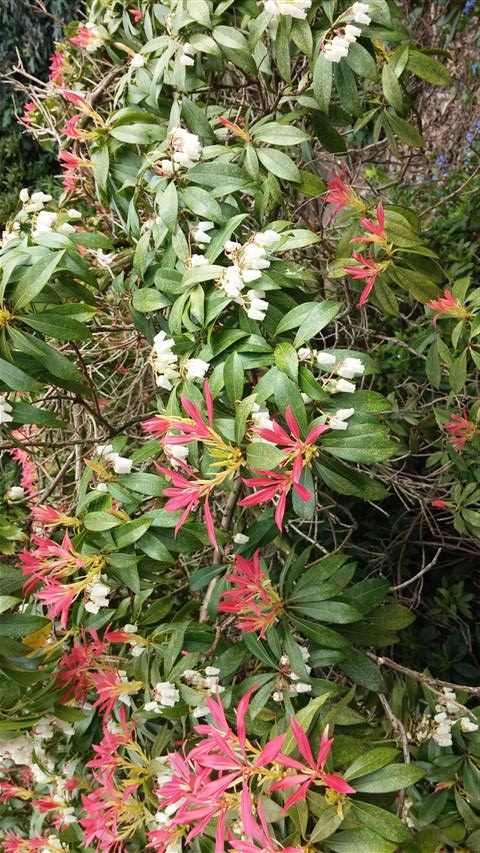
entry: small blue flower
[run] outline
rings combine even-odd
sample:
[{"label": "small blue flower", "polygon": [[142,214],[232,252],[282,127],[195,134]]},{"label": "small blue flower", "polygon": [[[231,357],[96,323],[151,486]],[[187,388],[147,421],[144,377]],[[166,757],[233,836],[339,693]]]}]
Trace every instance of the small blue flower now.
[{"label": "small blue flower", "polygon": [[425,181],[425,176],[423,175],[418,175],[417,177],[418,181],[422,182]]},{"label": "small blue flower", "polygon": [[474,73],[476,73],[479,67],[479,63],[472,63],[471,66],[471,71]]},{"label": "small blue flower", "polygon": [[475,126],[476,128],[480,128],[480,119],[479,119],[475,121]]},{"label": "small blue flower", "polygon": [[475,0],[467,0],[467,1],[464,6],[463,10],[463,14],[466,15],[470,14],[470,12],[474,9],[475,5]]},{"label": "small blue flower", "polygon": [[432,173],[431,179],[432,181],[436,181],[438,180],[437,175],[433,174]]},{"label": "small blue flower", "polygon": [[447,161],[444,155],[439,155],[436,159],[436,163],[441,166],[445,166],[447,165]]},{"label": "small blue flower", "polygon": [[472,142],[474,138],[474,134],[472,132],[468,132],[466,135],[466,139],[468,143]]}]

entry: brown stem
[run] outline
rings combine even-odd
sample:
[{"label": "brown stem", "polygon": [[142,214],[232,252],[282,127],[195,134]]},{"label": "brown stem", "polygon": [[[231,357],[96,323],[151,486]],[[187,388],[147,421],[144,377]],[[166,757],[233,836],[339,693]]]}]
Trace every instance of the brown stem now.
[{"label": "brown stem", "polygon": [[467,685],[463,685],[433,678],[425,674],[399,664],[387,657],[379,656],[372,653],[368,652],[368,656],[377,663],[378,666],[385,666],[412,678],[418,682],[426,684],[429,687],[445,687],[455,691],[465,692],[476,696],[480,696],[480,686],[476,687]]},{"label": "brown stem", "polygon": [[[401,742],[403,755],[405,764],[409,764],[411,761],[407,733],[402,721],[396,716],[388,702],[387,697],[383,694],[379,694],[379,698],[386,715],[390,722],[394,731],[396,732],[399,737]],[[402,789],[399,793],[397,812],[399,816],[403,814],[404,803],[405,799],[405,789]]]},{"label": "brown stem", "polygon": [[[227,532],[230,528],[235,508],[242,485],[241,477],[237,477],[234,483],[233,491],[227,500],[220,524],[220,528],[222,532]],[[218,581],[218,577],[214,577],[210,582],[201,607],[199,621],[204,622],[208,621],[208,608],[211,597]],[[219,548],[214,553],[213,565],[221,565],[223,555],[221,554]]]}]

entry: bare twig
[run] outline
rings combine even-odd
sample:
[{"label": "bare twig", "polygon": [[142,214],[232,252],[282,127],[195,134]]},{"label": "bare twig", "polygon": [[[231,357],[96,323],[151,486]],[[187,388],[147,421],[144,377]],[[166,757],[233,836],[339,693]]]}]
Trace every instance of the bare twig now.
[{"label": "bare twig", "polygon": [[391,591],[397,591],[406,587],[413,583],[425,574],[436,565],[439,557],[442,552],[442,548],[438,548],[436,553],[433,559],[425,566],[413,577],[405,581],[390,588]]},{"label": "bare twig", "polygon": [[430,689],[441,688],[445,687],[457,692],[465,692],[475,696],[480,696],[480,686],[475,686],[463,685],[434,678],[405,666],[399,664],[387,657],[379,656],[372,653],[368,652],[368,656],[377,663],[378,666],[385,666],[412,678],[418,682],[425,684]]},{"label": "bare twig", "polygon": [[[401,742],[403,755],[405,764],[411,763],[411,759],[407,734],[406,730],[401,720],[394,713],[385,695],[383,694],[379,694],[379,698],[386,715],[390,722],[394,731],[396,732],[399,737]],[[405,789],[402,789],[399,793],[397,812],[400,816],[403,813],[405,797]]]}]

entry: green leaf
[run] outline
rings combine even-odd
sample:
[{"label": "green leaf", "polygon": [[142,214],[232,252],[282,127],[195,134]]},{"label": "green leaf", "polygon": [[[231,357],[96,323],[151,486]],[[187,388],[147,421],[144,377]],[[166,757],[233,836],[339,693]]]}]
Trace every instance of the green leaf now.
[{"label": "green leaf", "polygon": [[152,523],[152,519],[145,516],[123,524],[115,530],[113,535],[117,549],[121,549],[136,542],[148,529]]},{"label": "green leaf", "polygon": [[234,352],[229,355],[226,360],[224,366],[223,375],[227,396],[232,404],[240,402],[243,396],[244,382],[244,371],[242,359],[238,353]]},{"label": "green leaf", "polygon": [[313,338],[320,331],[333,320],[340,310],[342,306],[341,302],[327,301],[319,303],[315,303],[307,316],[300,326],[294,340],[294,346],[297,347]]},{"label": "green leaf", "polygon": [[216,201],[208,191],[198,186],[191,186],[183,189],[181,193],[181,197],[184,204],[191,212],[203,219],[211,220],[216,223],[222,224],[224,220],[220,204]]},{"label": "green leaf", "polygon": [[287,83],[290,83],[291,79],[290,41],[290,22],[286,16],[281,15],[280,18],[277,18],[278,24],[276,32],[275,40],[272,46],[277,67],[280,74]]},{"label": "green leaf", "polygon": [[449,371],[449,381],[451,389],[455,393],[460,393],[465,385],[467,374],[467,353],[465,349],[453,362]]},{"label": "green leaf", "polygon": [[395,454],[397,447],[383,432],[380,426],[376,424],[369,425],[365,424],[359,425],[350,424],[346,432],[329,432],[322,436],[322,446],[325,451],[335,457],[349,461],[370,463],[383,461]]},{"label": "green leaf", "polygon": [[136,472],[122,475],[122,486],[144,495],[154,497],[161,497],[165,486],[165,482],[163,478],[155,474],[143,472]]},{"label": "green leaf", "polygon": [[316,303],[312,302],[306,302],[298,305],[293,308],[284,315],[279,322],[274,333],[277,335],[281,333],[297,327],[307,318]]},{"label": "green leaf", "polygon": [[343,774],[344,778],[350,781],[371,773],[383,767],[392,763],[398,755],[398,750],[392,747],[377,747],[362,754],[356,758]]},{"label": "green leaf", "polygon": [[225,242],[230,239],[237,227],[244,221],[248,214],[242,213],[230,218],[220,230],[214,234],[210,244],[208,246],[205,254],[209,262],[213,262],[223,251]]},{"label": "green leaf", "polygon": [[427,355],[425,366],[426,375],[430,383],[437,389],[440,387],[441,379],[441,364],[438,351],[437,341],[435,340],[429,349]]},{"label": "green leaf", "polygon": [[430,55],[414,50],[410,48],[408,56],[407,69],[417,76],[435,85],[452,85],[454,81],[448,70],[439,62]]},{"label": "green leaf", "polygon": [[[362,652],[356,649],[352,649],[346,659],[338,665],[343,671],[353,682],[374,692],[383,692],[386,688],[385,682],[378,666]],[[359,630],[359,642],[361,639],[361,627]]]},{"label": "green leaf", "polygon": [[161,130],[158,125],[145,122],[135,122],[135,123],[116,126],[110,129],[110,135],[115,139],[121,142],[128,143],[133,145],[148,144],[156,140],[160,139],[160,134]]},{"label": "green leaf", "polygon": [[313,601],[310,603],[295,604],[294,610],[304,616],[308,616],[322,622],[337,624],[346,624],[359,621],[362,617],[361,612],[351,605],[343,602],[329,600],[327,601]]},{"label": "green leaf", "polygon": [[66,426],[65,421],[60,421],[52,412],[40,409],[38,405],[31,405],[27,403],[18,403],[13,403],[12,412],[12,416],[15,423],[26,424],[36,424],[44,426],[59,427]]},{"label": "green leaf", "polygon": [[388,63],[385,63],[382,70],[382,84],[383,92],[388,103],[401,113],[404,109],[404,101],[401,87],[396,75]]},{"label": "green leaf", "polygon": [[355,76],[343,59],[340,63],[334,65],[334,76],[338,94],[343,107],[350,115],[359,116],[362,114],[362,105],[359,96]]},{"label": "green leaf", "polygon": [[137,565],[137,559],[131,555],[127,554],[120,554],[116,555],[109,555],[107,561],[109,568],[109,574],[122,584],[126,586],[136,594],[140,594],[140,580]]},{"label": "green leaf", "polygon": [[327,60],[323,51],[319,51],[313,70],[313,87],[314,95],[322,113],[328,113],[331,98],[333,78],[332,69],[332,63]]},{"label": "green leaf", "polygon": [[375,59],[369,51],[359,43],[355,42],[350,44],[347,56],[345,60],[348,66],[357,74],[368,79],[375,80],[377,77],[377,65]]},{"label": "green leaf", "polygon": [[283,342],[276,347],[274,351],[274,357],[277,368],[287,375],[295,384],[298,380],[298,356],[295,348],[291,343]]},{"label": "green leaf", "polygon": [[42,387],[40,383],[31,377],[25,372],[9,362],[0,358],[0,380],[11,389],[17,391],[31,391],[38,390]]},{"label": "green leaf", "polygon": [[122,520],[107,512],[101,511],[88,512],[83,519],[83,522],[86,529],[91,531],[100,532],[108,530],[114,527],[117,527],[122,524]]},{"label": "green leaf", "polygon": [[356,790],[360,793],[387,793],[406,788],[414,784],[418,781],[425,775],[425,771],[416,765],[390,764],[390,765],[363,777],[356,783]]},{"label": "green leaf", "polygon": [[327,152],[332,153],[344,154],[347,150],[346,142],[337,130],[333,126],[326,116],[322,112],[312,111],[312,119],[317,137]]},{"label": "green leaf", "polygon": [[395,266],[390,271],[391,277],[414,297],[414,298],[423,303],[439,297],[440,291],[430,278],[422,273],[412,270]]},{"label": "green leaf", "polygon": [[30,314],[21,316],[22,322],[45,335],[51,337],[61,340],[83,340],[91,338],[92,334],[89,328],[75,319],[67,316],[44,312],[44,313],[36,315]]},{"label": "green leaf", "polygon": [[39,294],[50,280],[55,270],[59,264],[65,253],[63,251],[52,254],[51,252],[38,260],[30,267],[28,267],[16,286],[12,298],[14,311],[17,311],[27,305]]},{"label": "green leaf", "polygon": [[164,224],[171,233],[175,233],[176,229],[178,213],[178,196],[175,181],[171,180],[166,189],[163,193],[159,201],[160,216]]},{"label": "green leaf", "polygon": [[386,113],[385,117],[393,131],[403,142],[412,147],[424,148],[425,144],[423,137],[416,127],[404,119],[390,113]]},{"label": "green leaf", "polygon": [[171,304],[169,299],[164,295],[160,293],[154,288],[142,288],[134,292],[132,303],[135,309],[143,313],[148,313],[162,309]]},{"label": "green leaf", "polygon": [[349,394],[345,393],[337,394],[331,400],[335,407],[335,410],[341,408],[354,408],[356,412],[380,413],[387,412],[392,410],[392,403],[387,400],[383,395],[374,391],[364,390],[360,390]]},{"label": "green leaf", "polygon": [[383,485],[377,481],[353,468],[343,464],[337,460],[324,457],[315,463],[316,470],[321,478],[329,487],[343,495],[354,495],[366,500],[382,500],[388,493]]},{"label": "green leaf", "polygon": [[101,190],[106,190],[109,173],[109,149],[107,144],[102,144],[92,153],[91,157],[93,164],[93,170],[94,178]]},{"label": "green leaf", "polygon": [[374,853],[395,853],[398,847],[396,843],[390,842],[374,833],[366,829],[353,829],[337,833],[328,843],[330,849],[336,853]]},{"label": "green leaf", "polygon": [[300,170],[301,179],[298,188],[298,192],[309,197],[318,197],[322,195],[326,192],[327,186],[325,182],[317,175],[309,171],[304,170]]},{"label": "green leaf", "polygon": [[84,378],[71,361],[51,347],[45,342],[27,333],[20,332],[16,329],[11,329],[10,332],[12,339],[19,350],[24,353],[31,356],[38,361],[54,376],[69,383],[74,383],[81,387],[86,387]]},{"label": "green leaf", "polygon": [[300,181],[300,173],[298,168],[295,164],[292,159],[282,152],[271,149],[259,148],[257,151],[258,157],[263,166],[270,172],[277,177],[290,181],[296,182]]},{"label": "green leaf", "polygon": [[331,836],[342,823],[344,818],[342,814],[339,814],[336,806],[328,806],[322,813],[315,825],[309,837],[309,844],[317,843]]},{"label": "green leaf", "polygon": [[254,442],[248,445],[247,452],[247,464],[253,470],[271,470],[277,467],[285,458],[285,453],[274,445],[267,442]]},{"label": "green leaf", "polygon": [[256,141],[272,145],[288,146],[300,144],[309,140],[311,136],[303,130],[292,125],[278,122],[268,122],[264,124],[252,127],[250,132]]},{"label": "green leaf", "polygon": [[274,391],[276,403],[281,413],[285,413],[287,406],[291,408],[301,430],[306,429],[307,423],[306,409],[300,393],[296,384],[282,371],[278,371],[274,381]]},{"label": "green leaf", "polygon": [[182,114],[188,127],[192,132],[198,134],[205,141],[216,143],[217,139],[203,110],[189,98],[183,96],[181,104]]},{"label": "green leaf", "polygon": [[188,170],[188,177],[189,181],[218,190],[219,195],[226,195],[231,192],[243,189],[249,182],[249,177],[240,167],[233,164],[220,162],[218,160],[212,163],[206,162],[198,163]]},{"label": "green leaf", "polygon": [[0,614],[0,637],[5,637],[14,639],[25,637],[39,630],[49,624],[48,618],[17,613]]}]

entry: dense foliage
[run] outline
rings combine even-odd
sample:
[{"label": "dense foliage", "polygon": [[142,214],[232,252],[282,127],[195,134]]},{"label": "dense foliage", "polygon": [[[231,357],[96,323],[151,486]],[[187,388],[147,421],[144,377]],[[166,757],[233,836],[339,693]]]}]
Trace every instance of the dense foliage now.
[{"label": "dense foliage", "polygon": [[3,851],[195,851],[368,853],[432,853],[480,850],[478,665],[474,649],[472,565],[480,536],[478,349],[480,298],[474,279],[475,247],[468,241],[478,214],[478,120],[467,129],[463,162],[432,154],[432,180],[414,166],[426,144],[420,92],[454,91],[446,50],[416,40],[400,7],[380,0],[349,6],[329,0],[176,0],[136,5],[92,0],[86,21],[68,24],[51,60],[49,82],[33,87],[22,120],[25,130],[58,158],[64,188],[57,199],[27,181],[5,226],[0,261],[0,421],[2,433],[0,548],[6,559],[0,573],[0,789]]}]

